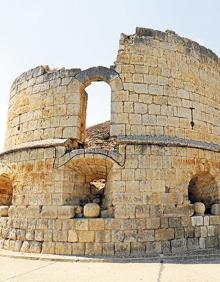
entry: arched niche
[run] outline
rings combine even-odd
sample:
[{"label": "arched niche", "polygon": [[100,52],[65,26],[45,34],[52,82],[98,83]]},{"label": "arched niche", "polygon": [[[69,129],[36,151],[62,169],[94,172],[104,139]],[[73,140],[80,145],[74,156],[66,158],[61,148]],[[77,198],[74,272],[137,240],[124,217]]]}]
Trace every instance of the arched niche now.
[{"label": "arched niche", "polygon": [[108,206],[110,194],[107,187],[108,185],[108,177],[109,173],[114,165],[120,164],[122,160],[120,155],[116,152],[112,152],[102,149],[99,150],[95,149],[89,149],[83,150],[73,150],[69,155],[69,159],[65,158],[64,163],[64,169],[66,176],[69,180],[64,183],[65,187],[65,191],[69,191],[66,200],[67,204],[82,205],[87,202],[92,202],[96,197],[94,197],[94,192],[90,189],[92,183],[97,182],[104,181],[105,184],[101,194],[97,190],[97,195],[100,196],[100,202],[101,210],[108,209],[109,204]]},{"label": "arched niche", "polygon": [[193,176],[189,182],[188,191],[189,201],[190,199],[191,203],[200,202],[204,203],[207,209],[208,209],[212,206],[211,205],[215,203],[219,203],[220,199],[219,188],[216,180],[214,176],[208,172],[202,172]]}]

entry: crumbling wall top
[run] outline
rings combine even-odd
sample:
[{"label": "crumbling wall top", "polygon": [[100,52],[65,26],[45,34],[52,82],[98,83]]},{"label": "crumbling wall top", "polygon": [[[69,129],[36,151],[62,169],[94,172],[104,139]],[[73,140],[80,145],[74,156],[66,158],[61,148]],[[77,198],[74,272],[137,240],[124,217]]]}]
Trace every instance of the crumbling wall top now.
[{"label": "crumbling wall top", "polygon": [[68,77],[73,77],[82,70],[80,68],[76,68],[66,69],[64,67],[60,68],[51,68],[47,65],[40,65],[25,72],[15,79],[12,85],[11,90],[15,89],[17,86],[23,83],[32,79],[32,78],[36,78],[42,76],[43,76],[43,81],[40,83],[56,79]]},{"label": "crumbling wall top", "polygon": [[[205,47],[194,41],[184,37],[179,36],[177,33],[171,30],[167,30],[164,32],[148,28],[138,27],[137,26],[135,34],[131,35],[126,35],[122,33],[120,42],[127,42],[131,43],[136,44],[140,43],[151,44],[154,39],[161,41],[165,41],[165,42],[181,44],[185,49],[187,54],[192,56],[199,57],[203,62],[209,60],[211,60],[219,64],[219,57],[211,50]],[[174,48],[174,45],[172,45],[172,48]]]}]

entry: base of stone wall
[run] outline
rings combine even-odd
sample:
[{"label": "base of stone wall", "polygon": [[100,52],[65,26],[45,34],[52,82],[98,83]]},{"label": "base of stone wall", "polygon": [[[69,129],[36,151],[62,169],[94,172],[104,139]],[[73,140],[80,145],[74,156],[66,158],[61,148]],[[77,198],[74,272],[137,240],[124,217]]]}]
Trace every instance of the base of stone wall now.
[{"label": "base of stone wall", "polygon": [[[2,239],[0,242],[0,248],[1,252],[6,251],[14,252],[29,256],[34,255],[55,255],[74,256],[86,258],[96,257],[97,258],[138,258],[155,258],[163,260],[163,258],[182,257],[197,256],[204,255],[209,256],[209,254],[219,254],[220,259],[220,247],[216,245],[209,249],[205,248],[203,249],[187,250],[182,247],[182,240],[174,240],[178,251],[174,252],[168,251],[163,253],[154,251],[152,252],[141,251],[140,249],[134,251],[130,251],[132,243],[89,243],[79,243],[57,242],[49,242],[27,241],[18,241],[7,239]],[[217,236],[213,237],[208,238],[213,241],[217,241]],[[156,244],[152,244],[153,247]],[[120,252],[116,250],[118,248]]]},{"label": "base of stone wall", "polygon": [[81,256],[92,257],[92,256],[101,257],[159,257],[172,255],[181,256],[187,254],[196,254],[205,250],[208,252],[212,249],[220,250],[220,216],[206,215],[204,216],[181,217],[134,219],[112,219],[108,218],[86,219],[55,219],[51,220],[47,219],[15,219],[4,217],[0,218],[0,249],[25,253],[48,254]]}]

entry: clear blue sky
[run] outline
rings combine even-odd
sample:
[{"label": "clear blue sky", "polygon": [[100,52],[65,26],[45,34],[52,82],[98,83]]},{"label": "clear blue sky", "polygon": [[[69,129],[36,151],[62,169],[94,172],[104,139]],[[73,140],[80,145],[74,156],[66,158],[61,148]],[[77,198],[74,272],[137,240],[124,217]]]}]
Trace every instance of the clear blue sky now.
[{"label": "clear blue sky", "polygon": [[[0,152],[2,148],[4,131],[6,120],[9,92],[12,81],[23,72],[38,65],[47,64],[52,67],[64,67],[68,68],[77,67],[85,68],[98,65],[108,66],[112,65],[116,58],[120,33],[131,34],[135,32],[135,27],[139,26],[162,30],[170,29],[176,31],[179,35],[193,39],[204,45],[220,55],[220,0],[214,0],[89,0],[38,0],[34,1],[28,0],[0,0],[0,119],[1,123],[0,130]],[[93,117],[103,107],[104,99],[99,92],[106,91],[106,86],[100,86],[96,83],[91,88],[90,98],[94,92],[94,101],[96,105],[88,116],[89,123],[94,123]],[[105,121],[104,111],[101,115]]]}]

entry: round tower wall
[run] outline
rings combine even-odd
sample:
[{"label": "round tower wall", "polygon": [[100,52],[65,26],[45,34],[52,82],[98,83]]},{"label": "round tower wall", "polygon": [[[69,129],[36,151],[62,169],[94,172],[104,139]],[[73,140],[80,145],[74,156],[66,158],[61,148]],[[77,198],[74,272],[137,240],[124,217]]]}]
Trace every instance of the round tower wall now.
[{"label": "round tower wall", "polygon": [[79,81],[73,77],[81,70],[77,69],[64,70],[66,69],[56,70],[51,70],[46,66],[40,66],[23,74],[15,80],[12,86],[9,104],[8,119],[5,142],[5,150],[14,149],[18,147],[25,147],[31,142],[50,139],[63,139],[72,138],[81,139],[81,131],[80,127],[81,123],[81,101],[79,87]]},{"label": "round tower wall", "polygon": [[200,141],[219,144],[220,140],[220,113],[219,109],[220,97],[220,70],[219,59],[212,51],[201,46],[197,43],[188,39],[183,38],[171,31],[162,32],[138,27],[134,35],[127,36],[122,34],[120,42],[120,46],[116,63],[116,71],[119,73],[123,83],[124,90],[122,94],[118,93],[114,95],[112,104],[114,125],[112,125],[112,135],[121,135],[128,136],[141,135],[178,137],[183,139]]}]

